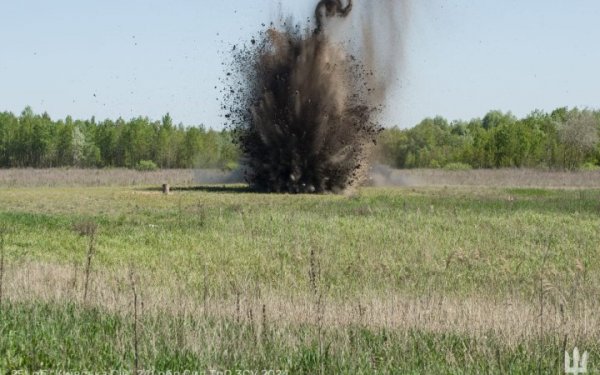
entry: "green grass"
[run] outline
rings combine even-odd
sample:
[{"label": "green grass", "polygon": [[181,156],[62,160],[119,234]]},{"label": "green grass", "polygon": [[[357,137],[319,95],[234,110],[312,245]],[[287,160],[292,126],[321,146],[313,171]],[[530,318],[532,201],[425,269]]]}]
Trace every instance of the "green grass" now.
[{"label": "green grass", "polygon": [[555,194],[557,193],[550,190],[535,188],[513,188],[506,191],[517,196],[526,197],[546,197],[554,195],[555,196],[560,196],[560,194]]},{"label": "green grass", "polygon": [[563,284],[570,282],[575,259],[585,265],[592,284],[600,285],[599,242],[600,191],[460,190],[431,189],[419,190],[366,189],[358,197],[324,196],[281,196],[193,191],[180,192],[168,197],[152,191],[126,189],[89,188],[85,189],[9,189],[0,196],[0,223],[14,231],[7,242],[7,257],[12,258],[27,257],[40,260],[71,264],[74,259],[83,259],[87,241],[72,230],[73,224],[83,220],[94,220],[100,224],[97,262],[106,267],[134,263],[151,271],[174,270],[186,275],[190,282],[201,282],[202,270],[207,268],[213,279],[249,279],[285,292],[291,288],[307,287],[306,274],[311,250],[315,250],[320,258],[326,284],[341,295],[391,289],[416,294],[429,290],[460,295],[482,292],[504,295],[509,287],[531,295],[542,254],[549,247],[549,266],[557,281]]},{"label": "green grass", "polygon": [[[139,288],[147,288],[146,303],[156,288],[168,290],[157,294],[182,296],[201,306],[207,301],[230,301],[234,311],[238,299],[284,298],[293,311],[294,298],[306,298],[334,310],[348,301],[364,301],[368,313],[375,310],[367,301],[385,301],[389,295],[415,299],[442,296],[460,304],[475,299],[500,305],[507,301],[520,301],[536,316],[540,304],[547,308],[540,321],[544,333],[536,336],[537,327],[520,335],[490,328],[489,332],[448,329],[452,324],[423,322],[414,327],[357,324],[358,317],[347,324],[321,325],[319,316],[301,321],[268,321],[267,335],[261,334],[260,308],[254,309],[252,319],[248,318],[249,307],[242,304],[241,312],[194,316],[184,308],[185,344],[177,345],[177,314],[170,308],[143,314],[141,363],[148,368],[290,369],[293,373],[375,372],[420,373],[525,373],[559,371],[565,328],[544,319],[555,319],[563,309],[576,322],[584,304],[591,318],[596,317],[600,291],[600,190],[567,190],[467,188],[363,188],[357,196],[302,196],[253,194],[233,185],[224,189],[184,189],[167,196],[146,188],[7,188],[0,193],[0,227],[8,229],[5,242],[6,267],[5,302],[1,312],[0,368],[131,368],[133,359],[131,343],[131,304],[110,304],[98,296],[94,304],[83,306],[76,292],[62,299],[23,297],[18,290],[11,290],[11,272],[35,263],[58,267],[57,279],[69,269],[78,269],[80,280],[89,239],[73,231],[73,225],[89,219],[100,224],[93,264],[96,297],[106,280],[117,280],[105,289],[128,298],[129,288],[125,276],[131,267],[143,277]],[[567,336],[569,346],[577,344],[597,355],[598,328],[587,329]],[[42,290],[43,277],[31,284]]]}]

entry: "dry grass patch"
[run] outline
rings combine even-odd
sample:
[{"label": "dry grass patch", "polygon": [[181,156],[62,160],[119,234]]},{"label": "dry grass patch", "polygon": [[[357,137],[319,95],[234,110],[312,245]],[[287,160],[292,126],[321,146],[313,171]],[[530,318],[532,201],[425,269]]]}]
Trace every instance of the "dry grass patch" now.
[{"label": "dry grass patch", "polygon": [[[456,334],[480,339],[492,334],[507,345],[514,345],[545,335],[569,336],[584,341],[600,338],[600,317],[598,300],[585,301],[584,295],[568,304],[547,298],[537,301],[528,301],[518,297],[495,298],[488,296],[446,296],[434,294],[418,297],[396,293],[370,293],[354,296],[347,300],[316,294],[299,293],[282,295],[280,291],[265,289],[255,286],[236,287],[228,297],[211,295],[203,290],[189,289],[183,281],[174,279],[158,284],[151,273],[136,272],[142,315],[156,316],[166,314],[172,316],[225,318],[235,322],[253,324],[259,320],[261,314],[266,314],[269,322],[279,329],[309,325],[340,329],[357,326],[375,330],[382,329],[405,331],[415,330],[438,334]],[[131,312],[132,297],[127,268],[109,270],[100,268],[91,275],[89,295],[85,301],[81,298],[85,282],[85,274],[80,267],[46,263],[22,263],[8,269],[4,278],[5,299],[14,302],[40,301],[59,304],[78,303],[99,308],[108,312],[127,315]]]},{"label": "dry grass patch", "polygon": [[548,188],[600,188],[600,171],[548,171],[533,169],[493,169],[458,171],[450,171],[438,169],[417,169],[413,170],[390,170],[383,175],[377,174],[374,179],[376,186],[412,186],[416,187],[435,186],[459,186],[482,187],[525,187]]}]

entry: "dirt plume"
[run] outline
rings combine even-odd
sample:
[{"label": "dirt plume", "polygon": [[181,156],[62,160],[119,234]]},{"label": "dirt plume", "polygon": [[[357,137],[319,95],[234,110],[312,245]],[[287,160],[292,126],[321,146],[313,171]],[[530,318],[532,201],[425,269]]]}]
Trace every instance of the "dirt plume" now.
[{"label": "dirt plume", "polygon": [[[303,28],[288,21],[279,27],[271,25],[248,45],[240,48],[234,47],[234,59],[226,80],[227,90],[223,105],[228,123],[242,152],[247,182],[256,190],[270,192],[307,193],[342,192],[359,184],[365,177],[372,149],[382,128],[376,119],[383,105],[390,77],[377,76],[376,71],[384,65],[377,56],[376,33],[382,32],[373,26],[373,17],[368,12],[361,29],[354,41],[364,45],[353,52],[349,44],[337,41],[336,35],[347,27],[337,21],[347,19],[355,7],[351,0],[344,3],[340,0],[321,0],[315,7],[316,29]],[[393,7],[394,2],[382,0],[378,6]],[[328,26],[336,18],[337,28]],[[387,51],[395,50],[395,46],[388,46]]]}]

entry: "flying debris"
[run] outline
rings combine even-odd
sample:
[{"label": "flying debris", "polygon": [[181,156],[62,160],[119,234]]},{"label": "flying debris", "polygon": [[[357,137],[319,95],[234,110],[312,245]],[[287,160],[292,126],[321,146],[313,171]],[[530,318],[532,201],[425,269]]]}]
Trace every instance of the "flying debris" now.
[{"label": "flying debris", "polygon": [[251,40],[251,44],[233,49],[233,61],[224,81],[229,86],[224,98],[225,118],[243,154],[247,182],[256,190],[268,192],[309,193],[342,192],[360,183],[366,176],[370,153],[382,128],[375,120],[383,105],[373,78],[372,66],[364,64],[341,44],[334,42],[328,33],[327,19],[334,17],[347,18],[354,7],[351,0],[343,4],[341,0],[320,0],[315,9],[316,28],[312,31],[286,23],[280,28],[272,26]]}]

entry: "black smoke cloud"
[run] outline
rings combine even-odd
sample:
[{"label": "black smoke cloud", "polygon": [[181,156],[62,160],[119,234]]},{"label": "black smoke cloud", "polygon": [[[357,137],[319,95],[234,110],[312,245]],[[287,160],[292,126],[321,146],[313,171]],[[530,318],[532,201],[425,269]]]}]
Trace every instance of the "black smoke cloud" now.
[{"label": "black smoke cloud", "polygon": [[335,18],[340,20],[349,16],[353,8],[352,0],[345,3],[340,0],[322,0],[315,7],[316,28],[312,30],[286,22],[280,27],[269,27],[244,47],[234,49],[234,57],[225,81],[228,88],[223,103],[228,123],[242,152],[246,180],[255,190],[271,192],[306,193],[342,192],[359,184],[365,178],[371,152],[381,128],[376,119],[382,107],[387,81],[377,77],[374,70],[378,68],[374,50],[374,31],[367,21],[363,27],[361,55],[353,53],[341,43],[336,42],[328,30],[328,23]]}]

